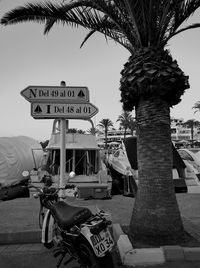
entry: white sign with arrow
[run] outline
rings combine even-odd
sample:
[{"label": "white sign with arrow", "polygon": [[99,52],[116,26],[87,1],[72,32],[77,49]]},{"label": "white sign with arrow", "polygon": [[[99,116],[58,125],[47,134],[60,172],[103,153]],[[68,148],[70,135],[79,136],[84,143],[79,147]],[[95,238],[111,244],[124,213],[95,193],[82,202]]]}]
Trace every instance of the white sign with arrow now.
[{"label": "white sign with arrow", "polygon": [[21,91],[21,95],[27,100],[32,103],[33,102],[85,102],[89,102],[89,91],[87,87],[72,87],[52,86],[28,86],[28,87]]},{"label": "white sign with arrow", "polygon": [[92,104],[90,103],[41,103],[37,103],[33,102],[35,103],[31,103],[31,114],[33,118],[38,119],[51,119],[56,118],[75,119],[89,119],[98,113],[98,108]]}]

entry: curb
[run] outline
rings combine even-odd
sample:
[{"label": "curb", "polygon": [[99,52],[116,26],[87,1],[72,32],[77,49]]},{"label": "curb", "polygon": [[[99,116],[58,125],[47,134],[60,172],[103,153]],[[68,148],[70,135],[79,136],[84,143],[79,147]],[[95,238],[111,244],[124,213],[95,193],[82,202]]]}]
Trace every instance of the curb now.
[{"label": "curb", "polygon": [[188,248],[190,247],[172,246],[165,246],[157,248],[148,248],[134,249],[127,235],[123,231],[120,224],[113,224],[112,228],[113,230],[113,237],[116,242],[121,260],[122,264],[128,266],[133,267],[141,265],[149,266],[154,265],[163,264],[167,262],[180,261],[200,261],[200,247]]}]

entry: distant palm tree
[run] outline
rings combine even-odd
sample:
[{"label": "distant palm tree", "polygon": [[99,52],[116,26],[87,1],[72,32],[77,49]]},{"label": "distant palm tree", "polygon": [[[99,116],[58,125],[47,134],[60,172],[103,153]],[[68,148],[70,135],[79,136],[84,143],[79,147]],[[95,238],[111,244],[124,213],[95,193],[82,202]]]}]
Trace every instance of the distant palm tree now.
[{"label": "distant palm tree", "polygon": [[91,128],[86,131],[87,133],[95,135],[100,131],[96,128],[91,127]]},{"label": "distant palm tree", "polygon": [[120,82],[121,100],[124,110],[129,111],[135,108],[137,127],[137,148],[139,184],[130,224],[130,233],[134,235],[134,239],[163,242],[167,243],[173,239],[181,241],[183,236],[183,226],[174,190],[172,175],[172,154],[170,120],[170,108],[180,102],[182,95],[189,86],[188,79],[166,48],[170,39],[178,34],[190,29],[200,27],[200,22],[187,26],[183,25],[200,6],[200,0],[74,0],[57,3],[44,2],[28,4],[10,11],[1,19],[1,23],[5,25],[31,21],[45,24],[45,33],[49,32],[54,24],[60,23],[64,25],[75,26],[81,26],[90,30],[83,42],[82,46],[95,32],[100,32],[108,39],[112,39],[127,49],[131,54],[121,73],[122,75]]},{"label": "distant palm tree", "polygon": [[137,128],[137,123],[134,117],[133,116],[130,120],[129,125],[129,127],[131,131],[131,132],[132,137],[134,132]]},{"label": "distant palm tree", "polygon": [[186,126],[190,128],[191,130],[191,145],[193,148],[194,136],[194,127],[200,126],[200,122],[194,119],[189,119],[191,120],[187,120],[187,121],[181,124],[184,126]]},{"label": "distant palm tree", "polygon": [[68,131],[68,133],[74,133],[85,134],[85,131],[84,131],[80,129],[73,128],[69,128]]},{"label": "distant palm tree", "polygon": [[123,111],[121,115],[119,115],[117,120],[116,121],[116,122],[120,122],[120,127],[124,129],[124,138],[126,137],[127,129],[130,129],[130,124],[132,117],[131,113],[126,111]]},{"label": "distant palm tree", "polygon": [[198,112],[200,112],[200,101],[199,101],[197,102],[196,102],[193,108],[194,109],[196,109],[195,113]]},{"label": "distant palm tree", "polygon": [[81,134],[85,134],[85,131],[81,129],[79,129],[78,128],[77,133]]},{"label": "distant palm tree", "polygon": [[107,143],[107,136],[109,128],[113,126],[113,122],[109,119],[102,119],[97,126],[98,126],[104,130],[105,136],[105,146],[106,150],[108,148]]}]

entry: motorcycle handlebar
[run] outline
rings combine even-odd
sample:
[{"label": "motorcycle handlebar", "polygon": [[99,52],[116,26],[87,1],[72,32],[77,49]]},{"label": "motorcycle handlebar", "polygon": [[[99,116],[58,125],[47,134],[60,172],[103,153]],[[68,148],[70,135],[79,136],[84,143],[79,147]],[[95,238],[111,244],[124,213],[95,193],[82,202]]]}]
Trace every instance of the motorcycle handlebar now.
[{"label": "motorcycle handlebar", "polygon": [[68,185],[63,186],[65,187],[52,188],[48,187],[44,187],[44,188],[32,185],[29,185],[28,188],[33,188],[37,190],[40,195],[41,193],[41,195],[45,193],[45,194],[52,195],[52,196],[57,194],[60,191],[58,190],[74,189],[75,187],[76,186],[72,184],[68,184]]}]

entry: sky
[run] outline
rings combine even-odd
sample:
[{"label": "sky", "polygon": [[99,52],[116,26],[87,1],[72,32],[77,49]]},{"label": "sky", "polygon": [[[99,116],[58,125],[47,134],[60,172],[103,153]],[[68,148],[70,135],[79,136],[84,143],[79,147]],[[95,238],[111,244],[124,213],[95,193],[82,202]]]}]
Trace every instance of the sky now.
[{"label": "sky", "polygon": [[[110,40],[107,42],[103,35],[97,33],[86,42],[84,46],[80,50],[80,45],[87,33],[86,29],[80,28],[73,28],[59,24],[54,26],[47,36],[43,34],[44,25],[36,23],[22,23],[17,25],[7,26],[0,25],[0,137],[24,135],[42,141],[50,138],[52,129],[53,119],[35,119],[31,116],[30,103],[21,96],[20,92],[29,85],[46,86],[59,86],[61,81],[65,81],[67,86],[85,86],[89,88],[90,102],[99,108],[99,112],[92,119],[96,126],[102,118],[109,118],[117,129],[119,125],[116,121],[118,117],[122,112],[122,105],[120,101],[120,93],[119,89],[121,76],[120,72],[130,55],[126,49]],[[200,43],[200,28],[184,32],[171,39],[167,48],[171,51],[173,58],[177,60],[179,66],[189,78],[190,87],[182,97],[182,101],[171,110],[171,116],[177,118],[200,120],[200,113],[192,109],[195,103],[200,100],[199,75],[200,77],[200,55],[199,51]],[[6,11],[29,2],[26,0],[0,0],[0,18],[4,15]],[[91,124],[87,121],[79,120],[69,120],[69,127],[87,130],[91,128]],[[200,9],[187,21],[187,24],[200,22]]]}]

